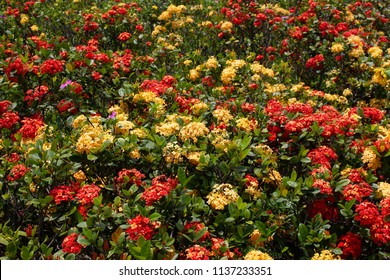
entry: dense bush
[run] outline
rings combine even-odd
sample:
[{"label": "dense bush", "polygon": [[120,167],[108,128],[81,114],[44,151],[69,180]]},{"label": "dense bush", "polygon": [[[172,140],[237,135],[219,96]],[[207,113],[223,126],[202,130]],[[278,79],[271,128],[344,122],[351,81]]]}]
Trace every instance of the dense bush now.
[{"label": "dense bush", "polygon": [[0,156],[0,255],[5,259],[390,259],[390,134],[389,119],[390,61],[389,7],[382,1],[246,1],[242,0],[216,1],[53,1],[7,1],[0,3]]}]

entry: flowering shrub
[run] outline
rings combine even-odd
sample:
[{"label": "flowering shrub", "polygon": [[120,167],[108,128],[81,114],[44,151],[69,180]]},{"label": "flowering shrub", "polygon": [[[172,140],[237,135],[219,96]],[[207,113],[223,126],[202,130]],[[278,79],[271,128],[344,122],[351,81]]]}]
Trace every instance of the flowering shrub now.
[{"label": "flowering shrub", "polygon": [[390,132],[389,119],[390,61],[389,7],[382,1],[288,1],[166,1],[162,4],[157,1],[9,1],[0,2],[0,194],[0,257],[4,259],[185,259],[193,260],[220,259],[270,260],[275,259],[390,259]]}]

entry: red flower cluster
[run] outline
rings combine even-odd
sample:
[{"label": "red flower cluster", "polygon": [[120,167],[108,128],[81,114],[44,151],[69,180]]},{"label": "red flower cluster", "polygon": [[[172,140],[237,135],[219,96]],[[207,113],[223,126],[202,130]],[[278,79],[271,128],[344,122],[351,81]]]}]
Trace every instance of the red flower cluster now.
[{"label": "red flower cluster", "polygon": [[25,176],[25,174],[30,170],[23,164],[16,164],[11,170],[8,176],[7,177],[8,181],[14,181],[18,180],[23,177]]},{"label": "red flower cluster", "polygon": [[8,64],[8,66],[4,67],[4,72],[7,76],[8,79],[12,82],[18,82],[18,78],[20,77],[24,77],[28,71],[28,65],[27,65],[23,63],[21,58],[19,57],[18,57],[13,60],[10,59],[12,58],[5,59]]},{"label": "red flower cluster", "polygon": [[152,180],[152,184],[150,187],[146,188],[144,192],[142,194],[141,198],[146,201],[146,205],[151,205],[156,201],[160,200],[163,197],[169,194],[169,192],[176,188],[178,181],[179,180],[175,179],[168,178],[164,175],[162,175],[157,177]]},{"label": "red flower cluster", "polygon": [[83,248],[83,247],[84,246],[77,242],[77,241],[79,234],[75,233],[73,233],[68,236],[65,237],[62,243],[62,248],[63,252],[68,253],[79,254]]},{"label": "red flower cluster", "polygon": [[344,195],[346,201],[351,201],[349,200],[355,199],[359,202],[360,202],[365,198],[371,195],[373,191],[371,186],[367,183],[367,182],[364,181],[352,184],[348,184],[343,190],[343,197]]},{"label": "red flower cluster", "polygon": [[94,184],[93,183],[91,184],[82,186],[77,192],[76,197],[81,204],[84,205],[88,205],[93,203],[94,198],[98,197],[100,192],[100,188]]},{"label": "red flower cluster", "polygon": [[129,185],[136,184],[138,187],[142,185],[142,181],[145,177],[146,176],[134,168],[132,169],[123,169],[120,171],[115,179],[115,184],[118,186],[124,186]]},{"label": "red flower cluster", "polygon": [[377,218],[375,222],[370,227],[370,237],[377,245],[382,246],[388,244],[390,244],[390,222],[384,220],[384,219],[383,215]]},{"label": "red flower cluster", "polygon": [[18,131],[22,136],[23,139],[34,139],[37,135],[38,129],[45,125],[44,124],[44,123],[40,117],[37,117],[33,118],[26,118],[21,121],[23,125],[22,126]]},{"label": "red flower cluster", "polygon": [[141,89],[145,91],[151,91],[157,94],[158,95],[164,94],[168,89],[173,87],[177,82],[177,81],[173,76],[167,75],[160,81],[160,82],[156,80],[144,80],[144,81],[140,86]]},{"label": "red flower cluster", "polygon": [[328,220],[337,220],[339,214],[339,210],[337,206],[336,204],[335,206],[335,200],[333,196],[328,197],[316,200],[309,205],[309,216],[312,218],[316,216],[317,214],[321,214],[322,218]]},{"label": "red flower cluster", "polygon": [[156,233],[156,229],[160,228],[160,223],[156,221],[150,221],[150,219],[141,215],[139,215],[134,218],[128,220],[130,227],[125,230],[131,240],[137,241],[140,236],[144,236],[142,237],[146,240],[149,240],[153,238],[153,237]]},{"label": "red flower cluster", "polygon": [[63,66],[64,62],[60,60],[53,59],[49,59],[45,61],[44,61],[40,67],[40,70],[41,74],[46,74],[53,75],[55,74],[63,71]]},{"label": "red flower cluster", "polygon": [[320,193],[323,194],[331,194],[333,190],[329,182],[322,179],[315,179],[315,180],[312,186],[314,187],[312,188],[316,188],[320,189]]},{"label": "red flower cluster", "polygon": [[319,164],[329,169],[331,168],[331,161],[337,160],[338,157],[336,153],[330,148],[325,146],[322,146],[311,150],[307,155],[311,160],[314,165]]},{"label": "red flower cluster", "polygon": [[118,35],[118,40],[122,42],[125,42],[130,39],[131,35],[129,32],[123,32]]},{"label": "red flower cluster", "polygon": [[185,258],[188,260],[209,260],[209,256],[211,255],[211,252],[206,248],[197,244],[185,250]]},{"label": "red flower cluster", "polygon": [[71,114],[74,114],[78,112],[77,108],[76,108],[74,103],[72,101],[63,99],[57,105],[57,110],[62,114],[68,112]]},{"label": "red flower cluster", "polygon": [[374,204],[370,202],[363,202],[358,205],[357,205],[355,210],[356,214],[354,218],[355,218],[355,220],[359,222],[361,226],[369,227],[369,226],[373,225],[379,216],[379,214],[378,207]]},{"label": "red flower cluster", "polygon": [[[384,118],[385,114],[385,112],[376,108],[368,107],[362,107],[364,108],[360,108],[363,112],[363,116],[366,118],[370,119],[372,124],[379,123]],[[358,112],[358,108],[355,107],[350,110],[349,114],[357,114]]]},{"label": "red flower cluster", "polygon": [[39,102],[47,95],[49,90],[47,86],[43,85],[36,87],[33,91],[32,89],[28,90],[25,94],[24,100],[29,106],[35,101]]},{"label": "red flower cluster", "polygon": [[323,55],[321,54],[320,54],[308,59],[308,61],[306,63],[306,68],[310,69],[319,70],[323,68],[323,63],[325,60]]},{"label": "red flower cluster", "polygon": [[10,129],[19,122],[20,118],[17,112],[13,112],[8,110],[11,104],[11,102],[7,100],[3,100],[5,101],[0,101],[0,129],[7,128],[5,129]]},{"label": "red flower cluster", "polygon": [[351,232],[347,232],[345,235],[341,236],[341,237],[337,246],[337,247],[341,249],[343,253],[342,256],[345,259],[351,257],[354,259],[358,259],[361,254],[361,249],[362,241],[361,237],[357,234]]},{"label": "red flower cluster", "polygon": [[54,201],[57,205],[63,202],[72,201],[75,197],[77,191],[79,187],[78,185],[74,184],[72,185],[62,185],[54,187],[50,192],[49,195],[52,196]]}]

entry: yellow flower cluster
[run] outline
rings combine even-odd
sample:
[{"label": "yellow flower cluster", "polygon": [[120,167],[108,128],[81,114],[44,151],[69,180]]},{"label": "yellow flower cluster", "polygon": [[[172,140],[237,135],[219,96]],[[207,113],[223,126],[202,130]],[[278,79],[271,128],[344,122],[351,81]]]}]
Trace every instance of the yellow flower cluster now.
[{"label": "yellow flower cluster", "polygon": [[222,81],[224,85],[228,85],[232,83],[233,80],[236,76],[236,69],[232,67],[226,67],[228,68],[224,68],[221,74],[221,81]]},{"label": "yellow flower cluster", "polygon": [[229,136],[226,130],[222,129],[214,129],[210,135],[209,134],[209,139],[210,139],[212,144],[216,149],[224,151],[226,153],[231,142],[229,139]]},{"label": "yellow flower cluster", "polygon": [[381,58],[383,54],[383,53],[382,49],[377,46],[374,46],[370,48],[369,47],[368,52],[371,56],[371,57],[376,58]]},{"label": "yellow flower cluster", "polygon": [[344,50],[344,46],[340,43],[333,43],[331,47],[331,51],[334,53],[340,53]]},{"label": "yellow flower cluster", "polygon": [[268,174],[270,176],[263,178],[263,181],[266,183],[274,183],[278,185],[280,185],[282,181],[282,177],[278,171],[274,169],[271,169]]},{"label": "yellow flower cluster", "polygon": [[388,85],[389,81],[387,78],[387,76],[384,71],[385,69],[381,67],[378,67],[374,69],[374,74],[371,81],[372,81],[372,83],[378,84],[384,87],[387,85]]},{"label": "yellow flower cluster", "polygon": [[85,173],[81,170],[77,171],[77,172],[73,174],[73,176],[76,180],[78,182],[83,182],[86,178],[86,177]]},{"label": "yellow flower cluster", "polygon": [[191,122],[191,117],[185,116],[180,116],[177,114],[171,114],[173,115],[168,115],[164,121],[163,122],[156,125],[155,128],[156,133],[168,137],[166,136],[176,135],[180,130],[180,126],[177,120],[180,118],[185,124],[187,124]]},{"label": "yellow flower cluster", "polygon": [[356,58],[358,58],[364,55],[364,48],[363,50],[364,43],[363,39],[358,36],[354,35],[351,35],[348,39],[349,44],[352,46],[352,50],[349,52],[349,56]]},{"label": "yellow flower cluster", "polygon": [[227,125],[229,121],[233,119],[233,117],[230,113],[230,111],[226,109],[221,108],[219,109],[214,110],[212,114],[216,118],[218,122],[221,122]]},{"label": "yellow flower cluster", "polygon": [[29,21],[29,17],[25,14],[21,14],[20,16],[21,20],[20,18],[20,23],[23,25],[27,23]]},{"label": "yellow flower cluster", "polygon": [[260,188],[258,182],[250,182],[250,184],[246,186],[245,191],[247,193],[251,195],[255,200],[259,198],[260,197],[262,193]]},{"label": "yellow flower cluster", "polygon": [[160,25],[157,25],[152,32],[152,36],[155,37],[161,33],[164,33],[166,30],[166,28]]},{"label": "yellow flower cluster", "polygon": [[229,21],[225,21],[221,23],[220,27],[222,31],[231,32],[231,30],[233,27],[233,23],[232,23]]},{"label": "yellow flower cluster", "polygon": [[379,182],[378,184],[379,188],[377,190],[377,194],[381,197],[390,197],[390,184],[386,182]]},{"label": "yellow flower cluster", "polygon": [[130,132],[135,126],[131,121],[125,120],[121,120],[123,121],[118,121],[115,126],[115,133],[124,135],[128,135]]},{"label": "yellow flower cluster", "polygon": [[192,105],[190,109],[193,114],[195,115],[199,115],[204,112],[208,110],[209,106],[205,103],[203,102],[199,102]]},{"label": "yellow flower cluster", "polygon": [[362,157],[362,162],[366,164],[367,164],[368,168],[375,170],[381,167],[381,163],[380,159],[370,147],[367,147],[364,151]]},{"label": "yellow flower cluster", "polygon": [[105,131],[101,125],[92,124],[94,125],[86,125],[82,128],[82,132],[76,144],[76,151],[80,153],[84,153],[88,154],[92,152],[98,152],[102,147],[105,142],[112,143],[114,138],[109,132]]},{"label": "yellow flower cluster", "polygon": [[183,161],[182,153],[182,149],[178,144],[177,142],[169,142],[163,149],[163,156],[164,158],[167,163],[172,163],[177,164]]},{"label": "yellow flower cluster", "polygon": [[262,65],[258,62],[255,62],[250,65],[250,67],[251,71],[256,74],[261,74],[268,77],[273,78],[275,76],[275,72],[273,70]]},{"label": "yellow flower cluster", "polygon": [[259,250],[252,250],[245,255],[244,260],[273,260],[273,259],[269,254],[262,252]]},{"label": "yellow flower cluster", "polygon": [[229,203],[233,203],[237,201],[239,197],[233,186],[230,184],[217,184],[213,186],[212,191],[208,194],[206,198],[208,199],[207,202],[213,209],[218,210],[223,210],[225,206],[229,204]]},{"label": "yellow flower cluster", "polygon": [[199,152],[190,152],[185,155],[186,157],[192,165],[197,166],[199,164],[201,156],[201,153]]},{"label": "yellow flower cluster", "polygon": [[172,4],[169,6],[168,6],[167,10],[163,11],[158,18],[158,20],[164,21],[168,21],[175,15],[179,15],[187,8],[183,5],[176,6]]},{"label": "yellow flower cluster", "polygon": [[341,259],[340,256],[334,255],[331,251],[327,250],[323,250],[319,253],[315,253],[315,255],[310,259],[313,260],[339,260]]},{"label": "yellow flower cluster", "polygon": [[208,69],[214,69],[218,68],[219,64],[218,65],[218,60],[213,56],[212,56],[204,63],[204,67]]},{"label": "yellow flower cluster", "polygon": [[258,123],[257,120],[251,120],[247,118],[243,117],[241,118],[239,118],[236,122],[237,128],[244,131],[248,133],[252,131],[252,130],[256,128]]},{"label": "yellow flower cluster", "polygon": [[180,130],[179,135],[180,139],[184,142],[188,140],[192,139],[194,143],[197,143],[198,139],[198,137],[201,137],[206,135],[209,133],[209,129],[206,127],[204,123],[200,122],[191,122],[185,126]]}]

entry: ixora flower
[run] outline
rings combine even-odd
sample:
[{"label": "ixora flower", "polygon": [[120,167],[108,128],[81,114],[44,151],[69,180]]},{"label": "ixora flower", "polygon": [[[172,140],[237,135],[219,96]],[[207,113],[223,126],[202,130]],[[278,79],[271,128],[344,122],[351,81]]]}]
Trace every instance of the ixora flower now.
[{"label": "ixora flower", "polygon": [[14,166],[9,173],[9,174],[7,177],[8,181],[10,181],[12,182],[20,179],[26,175],[26,173],[30,170],[23,164],[18,164]]},{"label": "ixora flower", "polygon": [[149,240],[153,238],[153,237],[156,233],[156,231],[160,226],[160,222],[156,221],[150,221],[150,219],[141,215],[139,215],[134,218],[128,220],[129,227],[125,230],[131,240],[136,241],[137,241],[140,236],[144,236],[142,237],[146,240]]},{"label": "ixora flower", "polygon": [[226,184],[217,184],[213,186],[212,191],[208,194],[206,198],[208,199],[207,202],[213,209],[218,210],[223,210],[226,205],[236,202],[238,200],[239,196],[235,190],[233,189],[234,187],[230,184],[224,183]]},{"label": "ixora flower", "polygon": [[185,258],[188,260],[209,260],[209,258],[211,254],[211,252],[206,248],[197,244],[185,250]]},{"label": "ixora flower", "polygon": [[354,259],[358,259],[361,254],[362,238],[357,234],[351,232],[347,232],[346,234],[340,237],[337,247],[341,249],[343,253],[341,257],[344,259],[351,257]]},{"label": "ixora flower", "polygon": [[379,216],[379,212],[378,207],[374,204],[370,202],[363,202],[358,205],[357,205],[355,210],[356,214],[354,218],[360,223],[360,225],[368,227],[374,224],[377,219]]},{"label": "ixora flower", "polygon": [[100,187],[99,187],[94,184],[88,184],[90,185],[85,185],[80,188],[77,192],[76,197],[81,204],[84,205],[88,205],[93,203],[94,198],[98,197],[100,192]]},{"label": "ixora flower", "polygon": [[50,191],[49,195],[52,196],[54,201],[57,205],[63,202],[71,201],[75,198],[77,189],[76,185],[61,185],[55,187]]},{"label": "ixora flower", "polygon": [[267,253],[265,253],[259,250],[251,250],[253,251],[249,251],[244,257],[244,260],[273,260],[273,258]]},{"label": "ixora flower", "polygon": [[134,168],[132,169],[123,169],[120,171],[115,179],[115,184],[118,186],[123,186],[130,185],[134,184],[138,186],[138,187],[142,185],[142,181],[145,177],[145,175],[138,171],[138,170]]},{"label": "ixora flower", "polygon": [[160,200],[163,197],[167,195],[174,189],[175,189],[178,184],[178,180],[176,179],[168,178],[164,175],[159,175],[161,176],[156,177],[152,180],[152,184],[150,187],[146,188],[141,197],[146,203],[146,205],[151,205],[156,201]]},{"label": "ixora flower", "polygon": [[329,250],[323,250],[319,253],[315,253],[311,260],[341,260],[340,256],[338,256],[333,253]]},{"label": "ixora flower", "polygon": [[84,246],[77,242],[77,241],[79,234],[75,233],[73,233],[65,237],[62,243],[62,251],[66,253],[68,253],[79,254],[84,247]]}]

